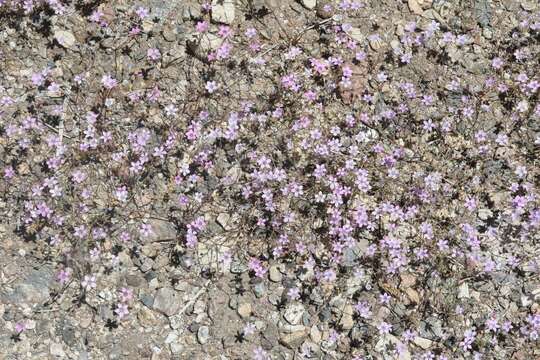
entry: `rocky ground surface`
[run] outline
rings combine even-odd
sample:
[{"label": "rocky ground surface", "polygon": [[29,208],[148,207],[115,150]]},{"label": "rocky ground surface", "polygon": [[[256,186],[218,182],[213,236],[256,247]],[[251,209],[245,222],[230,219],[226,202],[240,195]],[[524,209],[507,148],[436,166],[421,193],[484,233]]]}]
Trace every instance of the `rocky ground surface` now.
[{"label": "rocky ground surface", "polygon": [[540,166],[538,160],[540,145],[540,4],[534,0],[351,0],[78,1],[0,0],[0,359],[524,359],[540,359]]}]

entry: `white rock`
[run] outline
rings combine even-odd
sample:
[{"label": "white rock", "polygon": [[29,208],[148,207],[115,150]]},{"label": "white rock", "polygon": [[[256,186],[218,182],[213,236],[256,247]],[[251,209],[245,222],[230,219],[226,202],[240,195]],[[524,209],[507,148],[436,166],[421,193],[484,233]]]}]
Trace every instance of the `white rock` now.
[{"label": "white rock", "polygon": [[251,316],[252,310],[251,304],[249,303],[244,303],[239,305],[237,310],[239,317],[240,315],[242,319],[246,319],[250,317],[248,316]]},{"label": "white rock", "polygon": [[420,15],[423,13],[423,10],[420,5],[418,0],[408,0],[408,5],[410,10],[413,14]]},{"label": "white rock", "polygon": [[70,48],[74,46],[76,40],[74,36],[71,32],[62,30],[58,30],[54,32],[54,37],[57,42],[61,45],[66,48]]},{"label": "white rock", "polygon": [[414,343],[418,346],[425,350],[429,349],[433,344],[433,343],[431,340],[424,338],[416,336],[414,339]]},{"label": "white rock", "polygon": [[315,0],[301,0],[301,4],[306,8],[310,10],[314,9],[317,5],[317,1]]},{"label": "white rock", "polygon": [[212,0],[212,21],[226,24],[230,24],[234,21],[235,15],[235,7],[234,0]]},{"label": "white rock", "polygon": [[284,315],[285,320],[291,324],[294,325],[299,324],[302,318],[302,316],[304,312],[304,306],[301,304],[290,304],[286,309]]},{"label": "white rock", "polygon": [[197,338],[200,344],[204,344],[208,342],[210,336],[209,332],[209,328],[206,326],[201,326],[198,331],[197,334]]},{"label": "white rock", "polygon": [[353,312],[353,307],[349,304],[348,304],[344,307],[342,316],[339,322],[343,330],[348,330],[352,329],[354,325]]},{"label": "white rock", "polygon": [[469,298],[470,294],[469,293],[469,288],[467,283],[463,283],[463,284],[459,286],[458,298]]},{"label": "white rock", "polygon": [[173,331],[169,333],[164,342],[167,344],[170,344],[174,342],[178,339],[178,335],[176,331]]},{"label": "white rock", "polygon": [[274,282],[281,282],[282,278],[282,275],[279,269],[278,265],[272,265],[269,270],[269,279]]},{"label": "white rock", "polygon": [[50,354],[61,358],[65,357],[65,353],[63,349],[62,344],[56,343],[51,343],[50,348]]},{"label": "white rock", "polygon": [[485,208],[483,209],[479,209],[478,213],[478,217],[482,220],[486,220],[490,217],[492,216],[492,211],[489,209],[485,209]]},{"label": "white rock", "polygon": [[362,42],[365,40],[365,36],[364,35],[359,28],[351,27],[347,32],[348,35],[354,40],[361,43]]}]

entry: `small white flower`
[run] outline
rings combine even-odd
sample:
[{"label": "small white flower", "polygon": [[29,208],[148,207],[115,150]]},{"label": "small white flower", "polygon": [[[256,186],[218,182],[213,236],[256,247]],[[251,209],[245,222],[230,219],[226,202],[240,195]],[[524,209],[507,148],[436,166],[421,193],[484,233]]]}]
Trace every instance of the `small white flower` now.
[{"label": "small white flower", "polygon": [[211,94],[215,92],[218,88],[218,86],[216,82],[214,81],[208,81],[205,87],[208,92],[209,93]]}]

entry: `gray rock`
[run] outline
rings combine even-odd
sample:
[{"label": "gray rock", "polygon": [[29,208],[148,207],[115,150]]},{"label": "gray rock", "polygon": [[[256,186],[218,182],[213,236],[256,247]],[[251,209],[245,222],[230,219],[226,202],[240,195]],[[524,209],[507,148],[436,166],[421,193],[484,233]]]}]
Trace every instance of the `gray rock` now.
[{"label": "gray rock", "polygon": [[234,21],[235,15],[235,4],[234,0],[212,0],[212,21],[219,23],[230,24]]},{"label": "gray rock", "polygon": [[183,20],[198,19],[202,17],[201,9],[200,5],[194,2],[189,2],[183,6],[182,15]]},{"label": "gray rock", "polygon": [[113,313],[109,305],[100,305],[98,309],[101,319],[105,321],[105,320],[113,318]]},{"label": "gray rock", "polygon": [[203,300],[199,300],[195,302],[193,309],[193,313],[198,315],[204,313],[206,309],[206,304]]},{"label": "gray rock", "polygon": [[236,274],[240,274],[247,271],[248,269],[246,265],[238,261],[232,261],[230,265],[230,269],[231,273]]},{"label": "gray rock", "polygon": [[147,294],[141,294],[140,297],[141,302],[146,306],[148,307],[152,307],[153,306],[154,298],[151,296]]},{"label": "gray rock", "polygon": [[299,304],[291,304],[287,306],[283,315],[285,320],[291,324],[294,325],[300,324],[305,309],[303,305],[298,303]]},{"label": "gray rock", "polygon": [[323,304],[324,300],[321,294],[319,289],[315,288],[310,295],[310,299],[314,304],[319,305]]},{"label": "gray rock", "polygon": [[170,239],[175,239],[177,236],[177,232],[175,226],[171,222],[160,220],[155,219],[151,219],[148,223],[151,225],[153,234],[150,235],[148,240],[151,241]]},{"label": "gray rock", "polygon": [[160,288],[156,293],[153,303],[153,308],[167,316],[171,316],[175,314],[179,311],[181,307],[181,303],[180,298],[177,294],[176,291],[170,288]]},{"label": "gray rock", "polygon": [[309,312],[305,311],[302,316],[302,322],[305,327],[309,326],[311,322],[311,314],[310,316]]},{"label": "gray rock", "polygon": [[75,328],[69,325],[67,325],[62,327],[62,338],[65,343],[71,348],[76,344],[75,333]]},{"label": "gray rock", "polygon": [[202,326],[198,329],[197,334],[197,339],[199,343],[203,345],[207,343],[210,337],[210,332],[208,327],[206,326]]},{"label": "gray rock", "polygon": [[364,340],[368,335],[368,330],[367,326],[363,325],[358,325],[353,327],[349,335],[351,339],[352,340],[358,343],[362,343]]},{"label": "gray rock", "polygon": [[308,358],[319,358],[320,354],[320,348],[317,344],[317,343],[307,340],[306,340],[301,344],[301,349],[305,350],[312,355]]},{"label": "gray rock", "polygon": [[45,301],[49,298],[49,288],[52,282],[53,275],[52,270],[48,267],[43,267],[39,270],[31,270],[27,277],[13,286],[14,290],[11,292],[2,292],[0,298],[6,302],[17,303],[41,303]]},{"label": "gray rock", "polygon": [[490,7],[489,2],[488,0],[477,0],[474,4],[474,9],[477,21],[484,28],[489,26],[491,22],[492,15],[492,11]]},{"label": "gray rock", "polygon": [[267,290],[264,282],[257,282],[253,287],[253,291],[256,297],[259,298],[263,297],[265,295],[266,291]]},{"label": "gray rock", "polygon": [[188,330],[192,333],[197,333],[201,326],[199,323],[193,322],[188,326]]},{"label": "gray rock", "polygon": [[320,312],[319,314],[319,318],[321,322],[325,322],[329,321],[332,315],[331,310],[329,306],[325,306]]}]

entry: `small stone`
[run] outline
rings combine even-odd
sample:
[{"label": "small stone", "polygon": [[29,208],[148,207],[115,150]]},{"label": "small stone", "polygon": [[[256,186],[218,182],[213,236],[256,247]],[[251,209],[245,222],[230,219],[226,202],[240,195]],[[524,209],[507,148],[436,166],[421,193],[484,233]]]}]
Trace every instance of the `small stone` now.
[{"label": "small stone", "polygon": [[145,33],[150,32],[153,28],[154,24],[153,21],[152,21],[148,19],[144,19],[142,23],[142,28]]},{"label": "small stone", "polygon": [[284,313],[284,317],[286,321],[293,325],[296,325],[300,323],[304,312],[304,306],[301,304],[290,304],[286,309]]},{"label": "small stone", "polygon": [[458,291],[458,298],[468,298],[470,297],[468,284],[467,283],[463,283],[463,284],[459,286]]},{"label": "small stone", "polygon": [[355,27],[351,27],[347,32],[348,35],[354,40],[360,43],[361,43],[365,40],[365,36],[364,35],[360,29]]},{"label": "small stone", "polygon": [[61,358],[64,358],[65,356],[65,352],[64,352],[62,344],[56,343],[51,343],[50,348],[50,353],[53,357],[54,356]]},{"label": "small stone", "polygon": [[303,6],[307,9],[310,10],[314,9],[317,5],[317,0],[302,0],[300,1],[302,5]]},{"label": "small stone", "polygon": [[348,304],[344,307],[343,311],[339,324],[342,328],[344,330],[348,330],[352,329],[354,325],[353,314],[353,309],[352,305]]},{"label": "small stone", "polygon": [[233,261],[232,263],[231,261],[230,269],[231,273],[236,274],[240,274],[248,270],[247,266],[237,261]]},{"label": "small stone", "polygon": [[526,11],[534,11],[538,5],[538,1],[536,0],[522,0],[521,3],[521,7]]},{"label": "small stone", "polygon": [[304,327],[303,329],[298,331],[283,333],[280,334],[279,341],[281,344],[291,349],[294,349],[298,347],[303,341],[307,335]]},{"label": "small stone", "polygon": [[418,292],[412,288],[408,288],[406,289],[405,290],[405,294],[406,293],[410,301],[415,304],[419,304],[420,302],[420,296]]},{"label": "small stone", "polygon": [[269,270],[269,279],[274,282],[281,282],[282,280],[282,275],[279,269],[278,265],[272,265]]},{"label": "small stone", "polygon": [[420,5],[418,0],[408,0],[408,6],[410,10],[413,14],[420,15],[424,14],[423,13],[423,10],[421,6]]},{"label": "small stone", "polygon": [[255,295],[257,298],[261,298],[266,293],[266,289],[267,290],[264,282],[257,282],[253,287],[253,291]]},{"label": "small stone", "polygon": [[157,291],[154,299],[153,306],[154,309],[164,314],[164,315],[171,316],[175,314],[179,311],[181,306],[180,299],[177,295],[175,290],[168,288],[162,288]]},{"label": "small stone", "polygon": [[322,339],[322,334],[318,327],[315,325],[311,327],[310,332],[310,337],[312,340],[314,342],[318,344]]},{"label": "small stone", "polygon": [[212,13],[211,17],[214,22],[222,23],[230,25],[234,20],[235,16],[235,7],[234,0],[212,0]]},{"label": "small stone", "polygon": [[54,33],[54,37],[57,42],[62,46],[66,48],[70,48],[74,46],[76,40],[74,36],[71,32],[63,30],[56,30]]},{"label": "small stone", "polygon": [[170,349],[173,354],[177,354],[183,351],[184,347],[181,343],[177,342],[174,342],[170,344]]},{"label": "small stone", "polygon": [[482,220],[485,221],[493,215],[492,211],[489,209],[483,208],[485,209],[479,209],[478,213],[478,217]]},{"label": "small stone", "polygon": [[206,326],[202,326],[198,329],[197,334],[197,339],[199,342],[199,343],[203,345],[207,343],[209,339],[210,335],[209,328]]},{"label": "small stone", "polygon": [[216,35],[209,33],[204,33],[198,41],[194,40],[190,41],[188,39],[187,44],[188,48],[195,57],[202,61],[206,61],[209,53],[218,49],[221,45],[223,41],[221,38]]},{"label": "small stone", "polygon": [[429,349],[433,344],[433,341],[432,341],[428,339],[416,336],[414,339],[414,343],[420,347],[425,350]]},{"label": "small stone", "polygon": [[332,17],[332,10],[333,8],[329,0],[319,0],[317,3],[317,7],[316,12],[317,16],[318,16],[324,19],[327,19]]},{"label": "small stone", "polygon": [[184,6],[182,14],[182,17],[184,20],[197,19],[201,18],[201,10],[199,5],[195,3],[189,3]]},{"label": "small stone", "polygon": [[229,214],[225,213],[220,213],[217,218],[216,220],[218,224],[226,230],[231,230],[231,228],[229,225],[230,218],[231,218]]},{"label": "small stone", "polygon": [[382,48],[384,44],[383,40],[377,37],[376,37],[369,39],[369,44],[371,48],[375,51],[377,51],[381,49]]},{"label": "small stone", "polygon": [[238,306],[237,312],[240,317],[245,320],[249,318],[250,317],[252,312],[252,308],[250,303],[243,303]]},{"label": "small stone", "polygon": [[199,300],[195,302],[193,310],[193,313],[198,315],[204,313],[206,309],[206,304],[203,300]]}]

